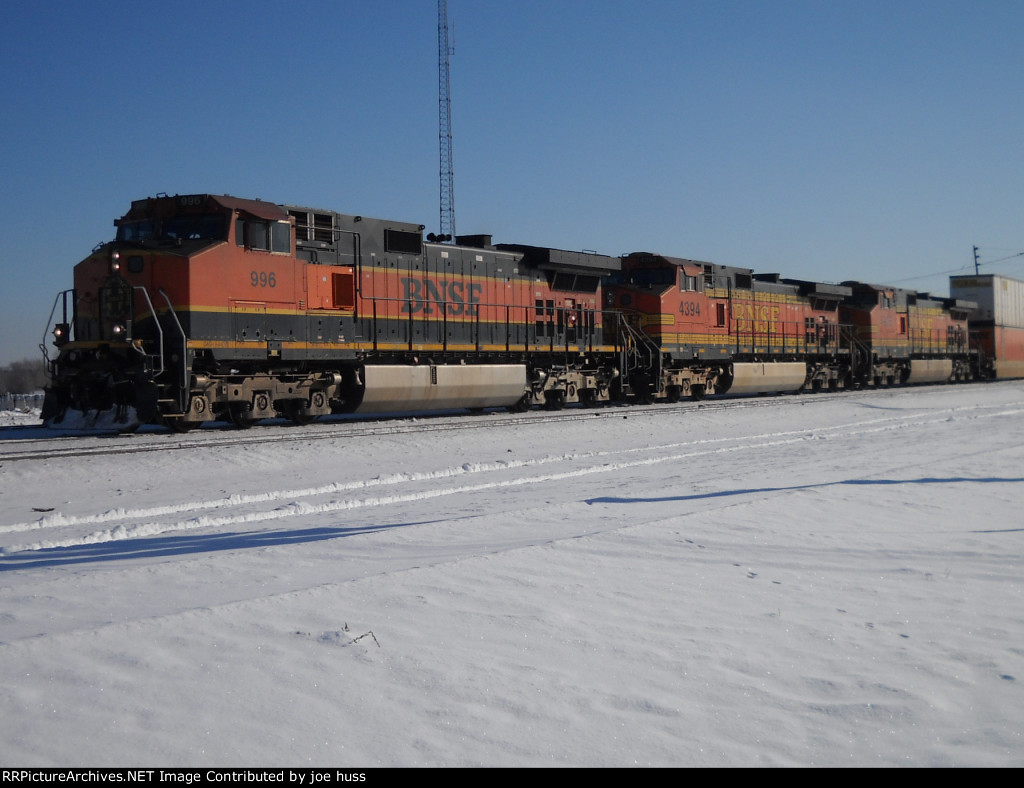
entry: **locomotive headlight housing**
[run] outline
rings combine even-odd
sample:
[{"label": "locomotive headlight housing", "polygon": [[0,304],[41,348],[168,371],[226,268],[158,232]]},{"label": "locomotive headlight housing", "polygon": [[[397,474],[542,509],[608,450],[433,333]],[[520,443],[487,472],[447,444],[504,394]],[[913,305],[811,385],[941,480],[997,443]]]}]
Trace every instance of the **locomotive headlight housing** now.
[{"label": "locomotive headlight housing", "polygon": [[111,327],[112,334],[115,339],[123,339],[126,335],[126,326],[122,323],[116,323]]},{"label": "locomotive headlight housing", "polygon": [[65,344],[69,341],[70,325],[67,323],[57,323],[54,327],[53,332],[54,340],[54,344],[59,347]]},{"label": "locomotive headlight housing", "polygon": [[112,251],[110,257],[110,273],[117,273],[120,269],[121,265],[120,260],[120,255],[118,251]]}]

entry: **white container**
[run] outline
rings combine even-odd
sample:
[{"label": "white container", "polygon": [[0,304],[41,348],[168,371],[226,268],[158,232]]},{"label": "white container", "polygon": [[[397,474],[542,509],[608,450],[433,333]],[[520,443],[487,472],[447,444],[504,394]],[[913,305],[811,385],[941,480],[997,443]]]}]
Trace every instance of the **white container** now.
[{"label": "white container", "polygon": [[1007,327],[1024,328],[1024,281],[1000,275],[950,276],[950,297],[977,302],[978,310],[970,315],[970,322],[985,322]]}]

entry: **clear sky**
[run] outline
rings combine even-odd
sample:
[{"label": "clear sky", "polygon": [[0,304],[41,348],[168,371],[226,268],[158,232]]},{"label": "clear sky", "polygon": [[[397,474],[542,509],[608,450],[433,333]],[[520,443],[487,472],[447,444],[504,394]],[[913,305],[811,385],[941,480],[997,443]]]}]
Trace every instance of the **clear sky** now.
[{"label": "clear sky", "polygon": [[[492,233],[496,240],[620,254],[643,249],[827,282],[858,278],[947,294],[947,272],[972,268],[975,243],[987,271],[1023,277],[1024,209],[1024,0],[448,0],[455,32],[452,74],[456,226],[460,233]],[[8,229],[0,253],[0,364],[36,355],[55,294],[71,285],[72,266],[114,231],[112,223],[136,199],[160,193],[225,193],[439,226],[436,0],[188,1],[5,2],[0,42],[0,207]]]}]

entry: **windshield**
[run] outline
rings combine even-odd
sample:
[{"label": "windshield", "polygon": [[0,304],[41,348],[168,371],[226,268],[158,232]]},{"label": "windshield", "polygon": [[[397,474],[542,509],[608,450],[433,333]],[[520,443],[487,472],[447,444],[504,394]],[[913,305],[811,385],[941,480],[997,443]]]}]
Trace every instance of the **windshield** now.
[{"label": "windshield", "polygon": [[635,269],[630,274],[630,283],[636,286],[653,286],[658,285],[665,286],[674,284],[675,276],[675,272],[673,269],[661,268],[655,269]]},{"label": "windshield", "polygon": [[142,220],[144,221],[122,222],[119,226],[117,231],[116,240],[121,241],[143,241],[151,239],[155,236],[156,228],[156,222],[152,220]]},{"label": "windshield", "polygon": [[182,215],[170,217],[161,221],[151,219],[122,222],[118,228],[116,240],[128,242],[139,242],[151,240],[227,240],[227,219],[221,214],[202,214],[200,215]]}]

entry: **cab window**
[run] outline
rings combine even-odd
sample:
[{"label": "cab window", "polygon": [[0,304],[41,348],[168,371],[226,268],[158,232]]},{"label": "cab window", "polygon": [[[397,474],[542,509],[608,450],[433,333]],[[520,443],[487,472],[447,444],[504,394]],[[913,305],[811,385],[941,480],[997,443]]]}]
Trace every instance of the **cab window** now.
[{"label": "cab window", "polygon": [[268,251],[276,253],[289,254],[291,250],[290,237],[291,224],[287,222],[272,222],[255,219],[247,219],[237,218],[236,223],[236,244],[253,250]]}]

